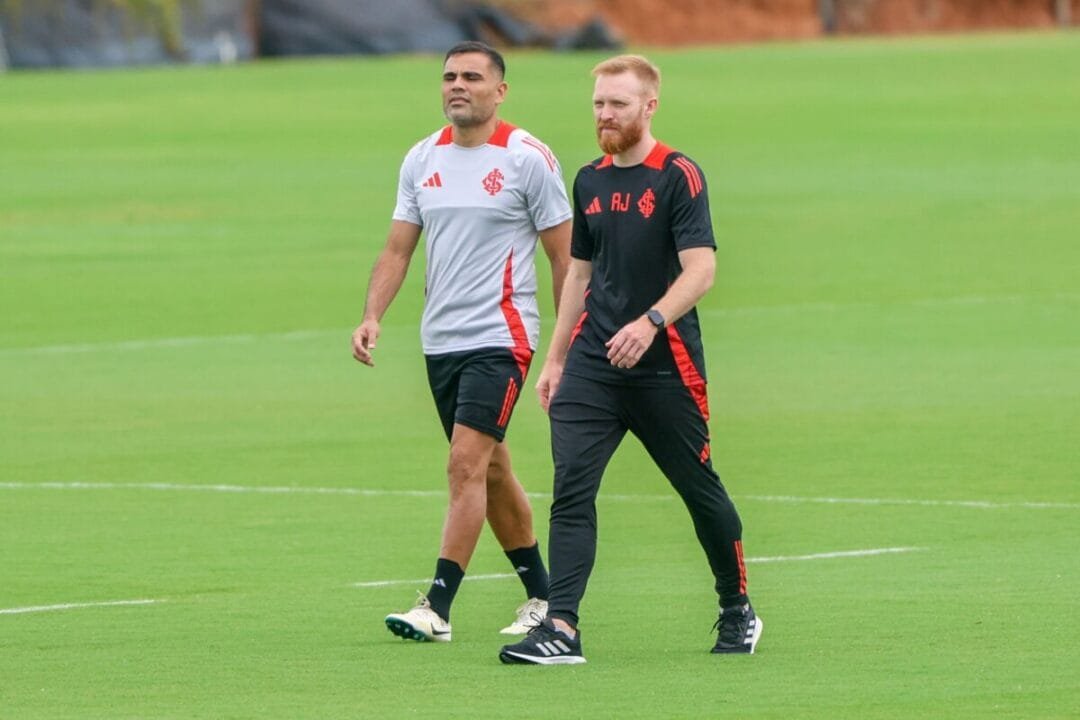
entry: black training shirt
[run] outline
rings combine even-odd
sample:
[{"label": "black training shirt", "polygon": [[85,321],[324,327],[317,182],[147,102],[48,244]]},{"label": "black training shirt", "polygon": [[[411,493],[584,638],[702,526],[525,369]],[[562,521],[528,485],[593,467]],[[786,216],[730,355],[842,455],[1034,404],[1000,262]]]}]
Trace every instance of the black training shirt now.
[{"label": "black training shirt", "polygon": [[585,311],[575,329],[564,372],[607,382],[644,385],[682,384],[693,387],[704,385],[705,369],[699,322],[695,308],[657,335],[655,340],[634,368],[622,369],[610,365],[605,344],[619,329],[644,314],[663,296],[682,270],[677,252],[693,247],[715,247],[704,175],[695,162],[659,142],[640,165],[617,168],[609,154],[578,170],[573,189],[574,219],[571,256],[592,262],[592,272],[585,302]]}]

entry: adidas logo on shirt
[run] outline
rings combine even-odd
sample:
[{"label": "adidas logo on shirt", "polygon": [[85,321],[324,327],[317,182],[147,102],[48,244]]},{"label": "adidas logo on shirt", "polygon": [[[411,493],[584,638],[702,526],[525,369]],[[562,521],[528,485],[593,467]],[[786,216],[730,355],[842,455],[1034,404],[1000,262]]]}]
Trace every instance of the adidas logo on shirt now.
[{"label": "adidas logo on shirt", "polygon": [[442,187],[442,182],[439,174],[440,173],[436,172],[426,180],[422,185],[422,187]]},{"label": "adidas logo on shirt", "polygon": [[600,201],[598,197],[594,197],[594,198],[587,208],[583,211],[585,215],[590,215],[599,213],[602,211],[602,207]]}]

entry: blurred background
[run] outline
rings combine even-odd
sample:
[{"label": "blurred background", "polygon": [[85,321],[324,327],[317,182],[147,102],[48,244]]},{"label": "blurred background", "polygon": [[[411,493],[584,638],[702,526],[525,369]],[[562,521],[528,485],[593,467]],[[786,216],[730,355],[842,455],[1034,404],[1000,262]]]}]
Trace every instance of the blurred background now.
[{"label": "blurred background", "polygon": [[622,44],[669,46],[811,38],[827,35],[892,34],[1016,28],[1073,27],[1080,17],[1080,0],[664,0],[493,0],[485,3],[462,0],[119,0],[0,0],[0,68],[95,67],[172,63],[229,63],[261,57],[286,56],[438,52],[463,39],[482,39],[500,46],[568,49],[613,48]]}]

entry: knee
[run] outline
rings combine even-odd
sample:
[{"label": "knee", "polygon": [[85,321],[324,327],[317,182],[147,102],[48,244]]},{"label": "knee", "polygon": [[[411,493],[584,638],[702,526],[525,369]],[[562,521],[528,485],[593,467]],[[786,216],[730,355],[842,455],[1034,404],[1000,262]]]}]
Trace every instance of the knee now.
[{"label": "knee", "polygon": [[550,514],[550,525],[565,530],[575,529],[595,532],[597,527],[597,516],[594,506],[586,504],[571,505],[567,504],[553,505]]},{"label": "knee", "polygon": [[687,492],[680,492],[684,502],[688,509],[695,518],[710,524],[717,524],[727,527],[739,524],[739,517],[733,502],[723,488],[711,487],[697,487]]},{"label": "knee", "polygon": [[498,487],[509,481],[513,480],[513,476],[509,467],[500,462],[493,461],[487,466],[486,477],[486,481],[489,488],[493,488]]},{"label": "knee", "polygon": [[452,446],[447,464],[447,476],[452,495],[483,481],[486,474],[486,468],[480,458],[473,453],[465,452]]},{"label": "knee", "polygon": [[563,486],[580,486],[584,484],[590,484],[595,481],[593,476],[597,471],[596,463],[581,455],[560,454],[554,458],[554,474],[556,487]]},{"label": "knee", "polygon": [[584,488],[579,488],[569,491],[565,488],[557,488],[553,497],[550,512],[550,517],[553,522],[563,522],[573,524],[595,524],[596,513],[595,500],[595,495]]}]

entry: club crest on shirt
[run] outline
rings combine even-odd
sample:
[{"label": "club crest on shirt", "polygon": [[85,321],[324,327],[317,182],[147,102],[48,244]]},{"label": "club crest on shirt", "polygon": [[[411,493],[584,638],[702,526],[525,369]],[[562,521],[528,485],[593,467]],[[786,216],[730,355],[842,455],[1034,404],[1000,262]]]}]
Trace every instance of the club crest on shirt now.
[{"label": "club crest on shirt", "polygon": [[639,200],[637,206],[640,212],[644,218],[648,219],[655,210],[655,196],[651,188],[648,188]]},{"label": "club crest on shirt", "polygon": [[482,183],[486,192],[493,196],[503,189],[503,184],[504,176],[498,168],[494,168],[483,180]]}]

